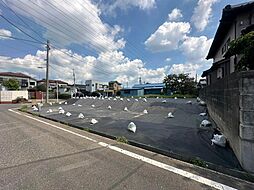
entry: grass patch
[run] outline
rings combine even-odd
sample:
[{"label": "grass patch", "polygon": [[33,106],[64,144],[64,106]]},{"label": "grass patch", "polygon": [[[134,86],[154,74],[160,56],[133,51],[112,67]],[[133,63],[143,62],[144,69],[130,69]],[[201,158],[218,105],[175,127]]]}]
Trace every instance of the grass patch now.
[{"label": "grass patch", "polygon": [[20,111],[27,112],[28,108],[28,106],[26,105],[22,105],[20,109]]},{"label": "grass patch", "polygon": [[32,112],[34,113],[30,113],[34,116],[38,116],[40,114],[36,113]]},{"label": "grass patch", "polygon": [[117,136],[116,141],[120,143],[128,144],[128,139],[127,141],[126,137],[122,136],[118,137]]},{"label": "grass patch", "polygon": [[90,128],[83,128],[84,131],[90,132]]},{"label": "grass patch", "polygon": [[206,167],[208,166],[205,161],[204,161],[199,158],[193,158],[195,159],[191,159],[190,162],[191,163],[198,166],[203,167],[207,168]]}]

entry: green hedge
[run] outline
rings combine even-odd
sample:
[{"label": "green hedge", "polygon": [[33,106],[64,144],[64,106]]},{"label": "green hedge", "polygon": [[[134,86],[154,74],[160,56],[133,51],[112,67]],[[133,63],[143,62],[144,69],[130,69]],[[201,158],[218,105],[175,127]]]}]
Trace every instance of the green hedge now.
[{"label": "green hedge", "polygon": [[61,99],[67,99],[71,98],[71,95],[69,94],[60,94],[58,98]]}]

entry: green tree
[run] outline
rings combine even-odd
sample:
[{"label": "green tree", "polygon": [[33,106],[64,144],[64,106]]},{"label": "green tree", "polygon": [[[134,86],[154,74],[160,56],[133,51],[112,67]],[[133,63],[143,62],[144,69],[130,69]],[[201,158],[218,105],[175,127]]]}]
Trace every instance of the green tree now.
[{"label": "green tree", "polygon": [[197,90],[196,87],[196,83],[194,80],[194,78],[189,77],[189,74],[181,74],[177,75],[175,74],[171,74],[165,77],[163,83],[164,81],[167,91],[168,89],[172,92],[179,93],[185,95],[183,94],[188,94],[195,95]]},{"label": "green tree", "polygon": [[45,84],[41,84],[39,85],[35,87],[34,87],[37,91],[46,92],[46,85]]},{"label": "green tree", "polygon": [[254,58],[254,32],[250,32],[246,34],[241,36],[235,40],[234,40],[230,43],[230,47],[226,54],[225,55],[226,58],[228,58],[234,55],[240,55],[242,56],[239,62],[237,63],[236,68],[237,71],[248,70],[254,70],[254,62],[253,64]]},{"label": "green tree", "polygon": [[19,81],[15,79],[9,79],[3,82],[3,87],[4,85],[7,89],[12,90],[18,90],[19,88]]}]

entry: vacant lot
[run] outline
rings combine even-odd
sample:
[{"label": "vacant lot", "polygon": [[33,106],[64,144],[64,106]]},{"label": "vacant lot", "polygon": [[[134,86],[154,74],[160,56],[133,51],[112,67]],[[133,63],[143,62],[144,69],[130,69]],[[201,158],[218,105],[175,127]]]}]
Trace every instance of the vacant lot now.
[{"label": "vacant lot", "polygon": [[[84,98],[86,99],[74,99],[66,100],[67,104],[63,103],[61,105],[57,104],[50,106],[44,106],[40,113],[43,116],[59,121],[63,121],[82,128],[89,128],[95,131],[117,137],[124,137],[130,141],[153,147],[173,155],[183,156],[185,158],[190,158],[194,159],[198,158],[205,161],[231,168],[240,168],[239,164],[233,152],[229,147],[223,148],[215,145],[211,145],[211,141],[214,132],[213,128],[204,129],[199,127],[200,123],[203,119],[208,119],[198,115],[206,109],[198,104],[195,99],[155,99],[150,98],[145,100],[143,99],[126,98],[122,99],[118,98],[104,99]],[[130,122],[134,122],[137,127],[136,133],[132,133],[127,130],[127,127]],[[58,110],[61,106],[67,112],[72,113],[69,117],[64,114],[59,114]],[[95,119],[99,122],[91,126],[91,119]],[[167,118],[169,112],[173,112],[174,118]],[[79,113],[83,113],[84,117],[83,119],[78,118]],[[50,108],[54,112],[47,113]],[[148,114],[143,113],[146,108]],[[192,101],[192,104],[187,104],[188,101]],[[129,111],[124,111],[125,106]],[[107,108],[111,105],[111,109]]]}]

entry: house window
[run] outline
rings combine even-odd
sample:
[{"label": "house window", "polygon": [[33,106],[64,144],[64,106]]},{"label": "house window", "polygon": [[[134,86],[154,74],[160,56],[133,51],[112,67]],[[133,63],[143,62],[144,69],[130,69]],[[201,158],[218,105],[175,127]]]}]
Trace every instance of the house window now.
[{"label": "house window", "polygon": [[21,82],[21,87],[28,87],[28,81],[24,79],[22,79]]},{"label": "house window", "polygon": [[218,68],[217,71],[217,79],[220,79],[224,77],[224,71],[222,70],[225,70],[221,67],[222,68]]},{"label": "house window", "polygon": [[35,82],[30,82],[30,85],[34,86],[35,84]]},{"label": "house window", "polygon": [[230,46],[229,47],[230,42],[230,38],[228,38],[228,39],[222,48],[222,55],[228,50]]},{"label": "house window", "polygon": [[211,75],[209,75],[211,74],[207,75],[207,85],[210,85],[211,83]]}]

